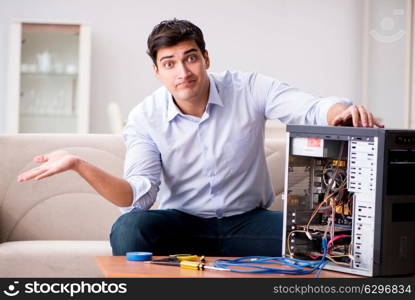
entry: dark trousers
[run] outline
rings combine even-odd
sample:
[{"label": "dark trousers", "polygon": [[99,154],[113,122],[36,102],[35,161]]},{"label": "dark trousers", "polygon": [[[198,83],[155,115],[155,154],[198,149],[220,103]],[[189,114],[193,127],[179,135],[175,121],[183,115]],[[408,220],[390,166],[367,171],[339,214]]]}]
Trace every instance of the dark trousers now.
[{"label": "dark trousers", "polygon": [[148,251],[156,255],[164,255],[185,253],[210,256],[280,256],[282,243],[282,212],[258,208],[248,212],[233,216],[221,218],[201,218],[174,209],[162,210],[150,210],[146,211],[134,210],[119,217],[112,227],[110,239],[113,255],[124,255],[130,251]]}]

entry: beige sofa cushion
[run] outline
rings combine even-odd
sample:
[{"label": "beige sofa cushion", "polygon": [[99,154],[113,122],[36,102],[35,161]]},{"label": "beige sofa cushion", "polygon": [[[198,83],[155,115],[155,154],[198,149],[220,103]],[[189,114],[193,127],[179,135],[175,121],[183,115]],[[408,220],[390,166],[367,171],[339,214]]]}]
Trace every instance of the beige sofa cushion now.
[{"label": "beige sofa cushion", "polygon": [[112,174],[118,176],[122,175],[124,148],[121,136],[111,135],[78,135],[68,134],[50,135],[46,134],[32,135],[20,135],[0,136],[0,154],[2,161],[0,188],[0,227],[1,241],[36,240],[107,240],[112,224],[120,214],[119,209],[98,195],[83,179],[73,172],[67,172],[39,181],[30,181],[22,183],[16,183],[17,174],[30,169],[36,165],[32,160],[35,155],[47,153],[59,149],[64,149],[82,157]]},{"label": "beige sofa cushion", "polygon": [[285,145],[285,138],[281,138],[277,139],[265,139],[265,146],[266,160],[268,169],[273,187],[275,194],[277,195],[282,193],[284,189],[284,184],[285,152],[286,152]]}]

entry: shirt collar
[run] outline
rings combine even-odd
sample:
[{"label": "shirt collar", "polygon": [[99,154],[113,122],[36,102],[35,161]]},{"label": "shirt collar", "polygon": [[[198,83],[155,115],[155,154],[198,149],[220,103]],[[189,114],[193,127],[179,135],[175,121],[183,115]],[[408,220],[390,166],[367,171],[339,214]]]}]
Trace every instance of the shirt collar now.
[{"label": "shirt collar", "polygon": [[[216,84],[214,80],[210,74],[208,74],[210,83],[209,96],[207,106],[211,104],[214,104],[220,106],[224,106],[221,98],[220,97]],[[169,122],[175,118],[178,114],[182,114],[180,110],[174,102],[171,93],[168,93],[168,102],[167,121]]]},{"label": "shirt collar", "polygon": [[168,95],[167,120],[169,122],[174,119],[177,115],[181,113],[180,109],[177,106],[174,102],[173,97],[170,92]]},{"label": "shirt collar", "polygon": [[212,75],[209,74],[210,85],[210,89],[209,94],[208,104],[215,104],[223,107],[224,106],[221,98],[220,97],[218,89],[216,83],[213,78]]}]

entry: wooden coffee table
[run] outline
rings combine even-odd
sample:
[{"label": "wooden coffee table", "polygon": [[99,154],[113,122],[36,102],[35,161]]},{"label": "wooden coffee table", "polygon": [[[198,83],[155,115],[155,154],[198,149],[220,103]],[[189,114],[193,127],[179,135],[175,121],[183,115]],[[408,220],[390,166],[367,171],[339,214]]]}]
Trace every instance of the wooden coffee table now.
[{"label": "wooden coffee table", "polygon": [[[316,272],[311,274],[298,276],[299,275],[269,274],[263,274],[241,273],[227,271],[205,270],[204,271],[185,269],[173,266],[160,265],[137,261],[128,261],[125,256],[96,256],[96,262],[103,275],[108,278],[267,278],[308,277],[310,278],[315,277]],[[361,276],[331,271],[323,270],[320,274],[320,278],[361,278]],[[211,264],[216,259],[221,257],[207,257],[207,265]],[[155,256],[153,259],[164,258]],[[272,267],[276,265],[268,265]]]}]

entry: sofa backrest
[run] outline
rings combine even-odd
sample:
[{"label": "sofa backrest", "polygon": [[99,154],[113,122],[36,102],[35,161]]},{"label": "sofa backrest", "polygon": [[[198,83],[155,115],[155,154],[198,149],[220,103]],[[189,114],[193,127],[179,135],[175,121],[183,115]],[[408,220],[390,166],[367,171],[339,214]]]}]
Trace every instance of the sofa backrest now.
[{"label": "sofa backrest", "polygon": [[121,136],[90,134],[86,135],[72,134],[21,134],[17,135],[0,135],[0,155],[1,159],[0,178],[0,241],[33,240],[107,240],[112,224],[120,214],[119,209],[100,196],[75,172],[67,172],[37,181],[33,180],[21,183],[16,182],[17,175],[36,166],[32,159],[36,155],[45,154],[58,149],[64,149],[83,158],[115,176],[121,176],[122,172],[125,149]]},{"label": "sofa backrest", "polygon": [[[121,136],[117,135],[91,134],[86,135],[74,134],[20,134],[16,135],[0,135],[0,155],[1,159],[0,178],[0,241],[33,240],[107,240],[113,223],[120,214],[119,209],[96,193],[76,172],[67,172],[37,181],[33,180],[21,183],[16,182],[18,174],[37,166],[33,161],[33,157],[40,154],[45,154],[55,150],[62,149],[79,156],[115,176],[122,176],[125,147]],[[268,167],[275,192],[279,194],[283,191],[285,138],[266,139],[264,144]],[[282,203],[273,203],[272,209],[281,209]]]}]

